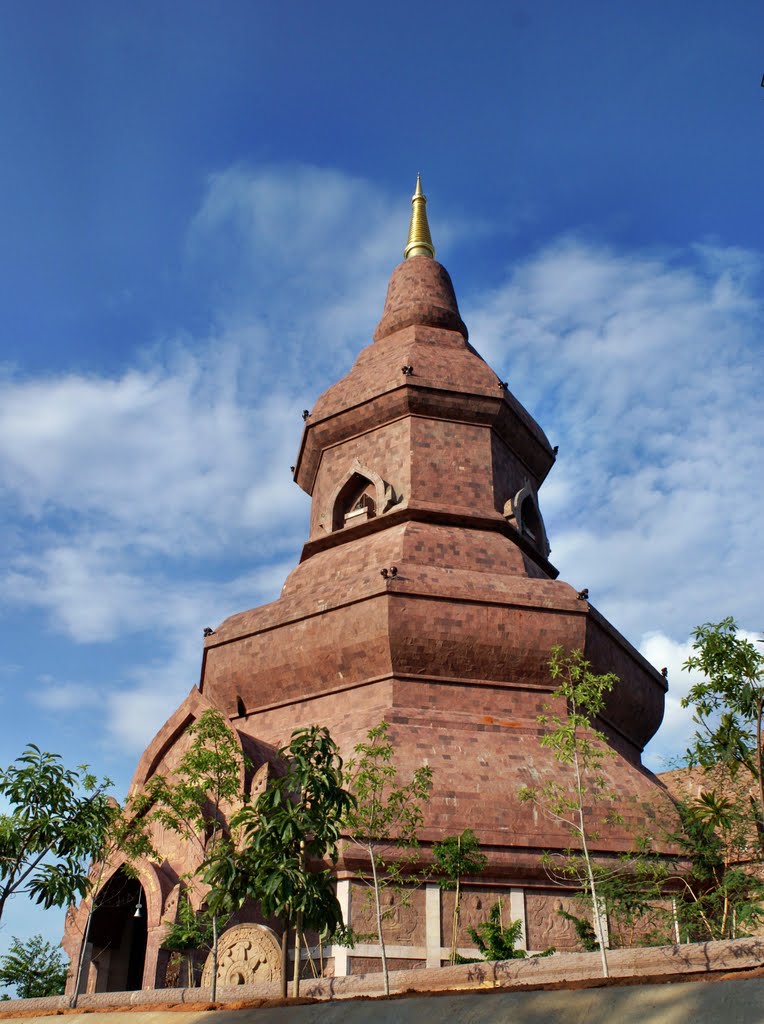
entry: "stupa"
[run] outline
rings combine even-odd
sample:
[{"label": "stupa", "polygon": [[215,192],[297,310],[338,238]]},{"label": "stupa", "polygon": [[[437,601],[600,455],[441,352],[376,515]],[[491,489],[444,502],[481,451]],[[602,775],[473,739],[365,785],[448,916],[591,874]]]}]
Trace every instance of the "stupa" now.
[{"label": "stupa", "polygon": [[[501,896],[508,918],[523,921],[523,944],[530,949],[576,947],[574,928],[555,911],[571,905],[569,894],[551,884],[542,864],[542,853],[567,848],[570,836],[517,797],[520,787],[559,774],[559,766],[539,744],[539,716],[553,686],[548,667],[551,646],[582,650],[597,672],[615,672],[620,680],[599,723],[615,753],[605,766],[609,788],[616,792],[624,825],[603,830],[593,845],[597,857],[611,858],[626,850],[649,809],[667,801],[665,789],[641,763],[641,752],[662,721],[667,682],[590,603],[587,594],[560,580],[553,566],[538,493],[557,456],[540,426],[470,344],[448,272],[436,260],[419,178],[404,261],[393,270],[380,323],[348,373],[321,395],[307,416],[293,476],[311,500],[310,534],[278,600],[228,618],[205,639],[200,681],[142,755],[132,786],[139,789],[156,772],[170,772],[183,751],[187,727],[209,705],[224,713],[256,768],[300,726],[325,724],[346,755],[382,720],[388,721],[402,777],[426,761],[434,773],[421,839],[425,859],[433,842],[471,827],[489,860],[481,877],[468,880],[462,906],[462,946],[472,946],[467,932]],[[110,930],[100,920],[90,952],[90,987],[154,987],[163,984],[162,938],[173,915],[189,855],[171,835],[159,835],[164,865],[141,864],[131,894],[144,902],[146,923],[112,915],[111,931],[125,933],[109,954],[99,953],[98,938]],[[447,957],[452,896],[432,882],[412,889],[408,905],[396,907],[386,927],[390,968],[440,965]],[[348,920],[359,932],[371,929],[358,875],[364,866],[347,853],[337,866],[338,894]],[[379,949],[372,944],[326,951],[335,975],[380,969]],[[71,911],[65,943],[71,954],[81,939],[80,911]]]}]

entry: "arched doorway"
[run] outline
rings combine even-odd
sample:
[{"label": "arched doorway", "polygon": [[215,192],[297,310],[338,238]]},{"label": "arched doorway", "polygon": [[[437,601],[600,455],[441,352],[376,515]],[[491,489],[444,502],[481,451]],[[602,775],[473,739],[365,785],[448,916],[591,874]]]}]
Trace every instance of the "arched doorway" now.
[{"label": "arched doorway", "polygon": [[97,900],[90,927],[91,962],[96,972],[95,991],[128,991],[142,989],[147,937],[147,917],[145,892],[137,879],[130,877],[120,868],[106,884]]}]

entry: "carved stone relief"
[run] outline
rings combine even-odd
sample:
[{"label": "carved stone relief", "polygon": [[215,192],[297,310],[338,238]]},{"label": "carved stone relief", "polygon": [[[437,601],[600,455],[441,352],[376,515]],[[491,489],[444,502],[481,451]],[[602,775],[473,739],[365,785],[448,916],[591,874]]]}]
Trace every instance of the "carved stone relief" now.
[{"label": "carved stone relief", "polygon": [[[461,946],[473,946],[474,943],[469,933],[469,927],[475,928],[488,920],[491,908],[498,900],[502,900],[503,907],[502,920],[507,925],[510,920],[510,902],[508,893],[493,892],[482,890],[478,892],[463,892],[460,902],[458,941]],[[453,915],[454,897],[453,892],[444,892],[442,915],[442,945],[450,945]]]},{"label": "carved stone relief", "polygon": [[574,925],[559,915],[557,910],[562,909],[575,916],[584,916],[580,902],[573,897],[541,892],[537,893],[526,891],[526,908],[528,939],[529,949],[540,950],[553,946],[560,950],[572,950],[581,948]]},{"label": "carved stone relief", "polygon": [[269,767],[268,762],[264,762],[256,772],[252,780],[250,793],[250,797],[253,802],[264,792],[268,781]]},{"label": "carved stone relief", "polygon": [[[281,974],[281,954],[279,941],[272,930],[258,924],[239,924],[228,929],[219,939],[217,980],[219,985],[265,985],[279,981]],[[206,960],[202,977],[202,987],[210,987],[212,978],[212,953]]]},{"label": "carved stone relief", "polygon": [[179,882],[171,890],[166,899],[163,910],[163,918],[170,923],[175,923],[177,919],[178,906],[181,892],[181,886]]},{"label": "carved stone relief", "polygon": [[[383,929],[385,940],[393,943],[406,944],[416,932],[420,922],[418,910],[412,903],[404,904],[396,893],[388,891],[381,894],[381,909],[384,916]],[[354,909],[357,901],[359,905],[357,912],[358,921],[357,930],[371,934],[376,934],[376,913],[372,902],[354,893]]]}]

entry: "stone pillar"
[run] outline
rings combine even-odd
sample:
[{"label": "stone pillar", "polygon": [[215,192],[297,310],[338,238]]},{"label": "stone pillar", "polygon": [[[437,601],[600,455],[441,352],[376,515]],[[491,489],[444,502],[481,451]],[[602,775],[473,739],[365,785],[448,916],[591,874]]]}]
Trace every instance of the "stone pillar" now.
[{"label": "stone pillar", "polygon": [[517,944],[518,948],[527,950],[527,928],[524,889],[513,887],[510,890],[510,917],[511,921],[521,920],[522,928],[519,940]]},{"label": "stone pillar", "polygon": [[[350,880],[346,878],[337,882],[336,895],[342,911],[342,915],[345,925],[349,927],[351,910],[350,903],[351,899]],[[334,945],[333,949],[334,963],[334,977],[343,977],[348,975],[348,947]]]},{"label": "stone pillar", "polygon": [[426,964],[428,968],[441,966],[441,948],[442,944],[441,929],[441,889],[436,883],[426,883],[425,896],[426,944]]},{"label": "stone pillar", "polygon": [[169,954],[160,948],[168,930],[164,923],[160,925],[148,928],[142,985],[143,990],[151,990],[165,987],[165,980],[166,970]]}]

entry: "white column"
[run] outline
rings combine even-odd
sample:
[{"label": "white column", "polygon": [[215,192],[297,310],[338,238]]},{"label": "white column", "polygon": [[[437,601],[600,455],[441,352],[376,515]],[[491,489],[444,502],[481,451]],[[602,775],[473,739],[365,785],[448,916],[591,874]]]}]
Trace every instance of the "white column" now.
[{"label": "white column", "polygon": [[[350,879],[342,879],[337,882],[336,895],[342,911],[343,921],[347,927],[350,923]],[[348,975],[348,947],[334,945],[333,949],[334,961],[334,977],[343,977]]]},{"label": "white column", "polygon": [[426,964],[428,968],[441,966],[441,898],[440,887],[435,883],[427,883],[425,892],[426,930]]},{"label": "white column", "polygon": [[522,928],[520,938],[518,944],[518,948],[527,950],[527,930],[524,889],[512,887],[510,890],[510,917],[511,921],[521,920]]}]

